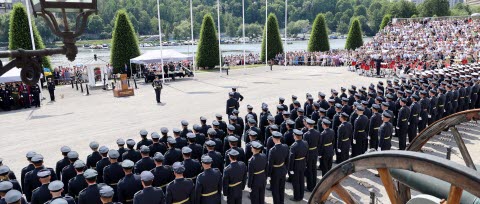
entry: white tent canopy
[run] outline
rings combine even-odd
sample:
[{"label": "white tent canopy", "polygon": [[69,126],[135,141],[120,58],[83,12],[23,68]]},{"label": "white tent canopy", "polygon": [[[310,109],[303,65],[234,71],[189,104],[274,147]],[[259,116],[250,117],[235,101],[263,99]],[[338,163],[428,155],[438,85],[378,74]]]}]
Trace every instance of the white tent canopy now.
[{"label": "white tent canopy", "polygon": [[148,51],[145,53],[135,58],[131,59],[130,58],[130,63],[142,64],[155,63],[160,63],[162,59],[161,58],[160,56],[163,56],[163,61],[166,62],[176,61],[187,60],[193,60],[193,57],[191,56],[186,55],[174,50],[163,50],[163,54],[161,50],[151,50],[153,51]]},{"label": "white tent canopy", "polygon": [[0,77],[0,83],[4,83],[15,82],[21,81],[21,79],[20,74],[21,70],[17,68],[13,68],[1,76]]}]

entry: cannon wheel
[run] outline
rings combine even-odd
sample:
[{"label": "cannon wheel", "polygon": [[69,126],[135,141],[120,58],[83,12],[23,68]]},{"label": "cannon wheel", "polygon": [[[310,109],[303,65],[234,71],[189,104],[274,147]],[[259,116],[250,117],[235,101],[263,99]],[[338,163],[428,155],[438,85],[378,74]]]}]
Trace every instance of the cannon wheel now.
[{"label": "cannon wheel", "polygon": [[349,204],[356,202],[350,194],[339,183],[353,173],[369,169],[374,169],[378,170],[381,180],[385,188],[391,203],[393,204],[406,203],[401,200],[399,192],[396,188],[388,169],[392,168],[408,170],[428,175],[445,181],[451,183],[450,192],[448,198],[448,203],[459,203],[460,198],[463,190],[465,190],[480,198],[480,173],[472,169],[465,166],[461,166],[452,161],[435,156],[417,152],[407,151],[393,150],[389,151],[375,152],[358,156],[345,161],[331,169],[320,181],[315,188],[309,200],[310,204],[324,203],[328,198],[332,191],[335,191],[343,201]]}]

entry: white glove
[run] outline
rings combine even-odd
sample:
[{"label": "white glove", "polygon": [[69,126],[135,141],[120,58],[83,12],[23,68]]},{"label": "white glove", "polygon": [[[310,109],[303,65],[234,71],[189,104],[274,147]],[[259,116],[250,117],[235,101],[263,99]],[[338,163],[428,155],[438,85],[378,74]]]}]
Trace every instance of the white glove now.
[{"label": "white glove", "polygon": [[428,115],[428,118],[431,118],[431,115]]},{"label": "white glove", "polygon": [[369,141],[371,138],[369,135],[368,137],[367,137]]},{"label": "white glove", "polygon": [[336,150],[340,153],[341,151],[341,149]]},{"label": "white glove", "polygon": [[290,171],[290,174],[293,175],[294,175],[294,171]]},{"label": "white glove", "polygon": [[395,136],[395,132],[393,132],[392,135]]},{"label": "white glove", "polygon": [[354,144],[356,144],[356,140],[354,138],[353,143]]},{"label": "white glove", "polygon": [[408,125],[410,125],[410,122],[408,122]]},{"label": "white glove", "polygon": [[445,112],[446,112],[445,108],[444,111]]},{"label": "white glove", "polygon": [[419,117],[420,122],[422,119],[422,117]]},{"label": "white glove", "polygon": [[381,151],[381,147],[378,147],[378,151]]},{"label": "white glove", "polygon": [[397,125],[396,129],[399,130],[399,127]]}]

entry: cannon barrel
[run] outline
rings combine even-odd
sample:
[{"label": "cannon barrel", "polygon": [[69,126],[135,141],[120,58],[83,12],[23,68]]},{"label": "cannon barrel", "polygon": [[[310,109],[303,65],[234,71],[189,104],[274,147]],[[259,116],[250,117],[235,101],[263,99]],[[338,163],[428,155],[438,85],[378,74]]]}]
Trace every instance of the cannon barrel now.
[{"label": "cannon barrel", "polygon": [[[444,181],[424,174],[416,173],[411,171],[398,169],[390,169],[391,176],[400,182],[422,193],[434,196],[440,198],[447,198],[450,190],[450,183]],[[461,204],[480,204],[480,198],[473,195],[468,192],[464,191],[461,197]]]}]

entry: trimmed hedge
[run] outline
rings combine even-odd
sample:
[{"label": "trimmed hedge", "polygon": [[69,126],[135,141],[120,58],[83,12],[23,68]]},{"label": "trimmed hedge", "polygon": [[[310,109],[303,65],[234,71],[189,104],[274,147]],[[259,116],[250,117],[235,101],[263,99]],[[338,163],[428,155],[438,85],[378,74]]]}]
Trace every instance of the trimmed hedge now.
[{"label": "trimmed hedge", "polygon": [[219,64],[219,44],[216,30],[213,18],[210,14],[205,14],[201,27],[199,43],[198,44],[196,58],[196,67],[212,68]]},{"label": "trimmed hedge", "polygon": [[352,22],[351,26],[350,27],[346,43],[345,48],[346,49],[350,50],[354,50],[357,48],[362,46],[363,44],[363,40],[361,27],[360,22],[356,17]]},{"label": "trimmed hedge", "polygon": [[[116,17],[114,29],[112,35],[112,45],[110,57],[110,61],[114,69],[114,73],[125,73],[129,76],[131,72],[130,69],[130,59],[134,58],[140,55],[140,53],[137,36],[136,37],[135,31],[126,11],[127,10],[122,9],[117,12]],[[127,70],[125,70],[125,65],[127,66]]]},{"label": "trimmed hedge", "polygon": [[308,51],[310,52],[325,51],[329,51],[330,49],[329,42],[326,25],[325,18],[323,14],[318,14],[316,18],[315,19],[312,29],[310,38],[308,46]]},{"label": "trimmed hedge", "polygon": [[[271,13],[268,17],[266,27],[268,31],[268,42],[267,40],[268,46],[268,58],[269,60],[275,58],[276,54],[283,53],[283,46],[280,35],[277,17],[276,18],[275,14]],[[265,50],[266,36],[265,37],[266,31],[264,28],[263,35],[261,54],[261,61],[265,61],[266,54]]]}]

